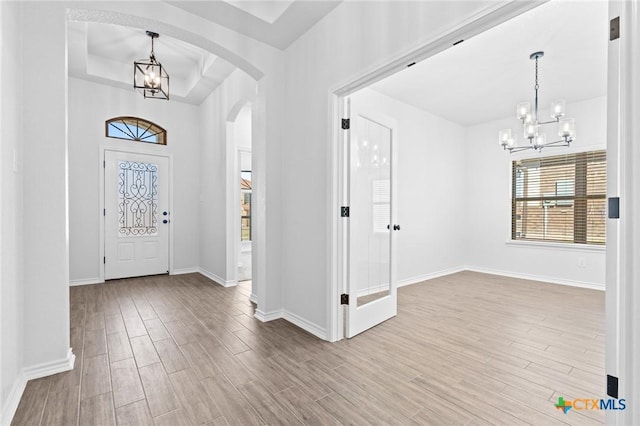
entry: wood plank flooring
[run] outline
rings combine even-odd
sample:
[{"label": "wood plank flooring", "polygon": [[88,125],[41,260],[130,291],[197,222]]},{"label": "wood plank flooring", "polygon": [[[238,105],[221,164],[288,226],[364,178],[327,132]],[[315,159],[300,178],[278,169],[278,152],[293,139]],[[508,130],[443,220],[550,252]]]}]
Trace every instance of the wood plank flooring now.
[{"label": "wood plank flooring", "polygon": [[324,342],[283,320],[263,324],[253,318],[253,308],[249,301],[250,284],[244,283],[234,288],[223,288],[198,274],[138,278],[71,288],[71,341],[76,357],[75,370],[28,382],[12,425],[120,425],[381,424],[421,424],[464,425],[493,424],[601,424],[605,420],[602,411],[569,411],[566,415],[553,406],[560,395],[567,399],[604,397],[604,292],[464,272],[398,289],[398,316],[354,338],[331,344]]}]

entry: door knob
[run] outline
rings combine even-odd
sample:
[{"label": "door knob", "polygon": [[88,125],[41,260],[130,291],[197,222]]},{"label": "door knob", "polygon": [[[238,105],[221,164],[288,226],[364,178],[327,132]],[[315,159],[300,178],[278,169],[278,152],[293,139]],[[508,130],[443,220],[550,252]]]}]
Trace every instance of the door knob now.
[{"label": "door knob", "polygon": [[400,225],[394,224],[393,227],[394,230],[400,230]]},{"label": "door knob", "polygon": [[163,213],[163,216],[167,216],[168,214],[168,212],[167,211],[163,211],[162,215]]},{"label": "door knob", "polygon": [[165,218],[163,221],[164,224],[167,224],[168,222],[167,218],[166,220]]}]

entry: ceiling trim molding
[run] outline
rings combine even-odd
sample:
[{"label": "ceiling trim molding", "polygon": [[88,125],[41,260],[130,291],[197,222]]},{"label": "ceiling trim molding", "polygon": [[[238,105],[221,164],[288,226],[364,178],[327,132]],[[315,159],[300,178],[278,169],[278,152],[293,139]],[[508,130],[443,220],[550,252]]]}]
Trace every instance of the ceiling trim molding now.
[{"label": "ceiling trim molding", "polygon": [[154,31],[197,46],[225,60],[246,72],[250,76],[257,81],[264,77],[264,72],[250,62],[226,48],[208,39],[184,29],[162,22],[142,17],[118,12],[102,10],[75,8],[71,8],[67,10],[67,20],[71,21],[113,24]]},{"label": "ceiling trim molding", "polygon": [[451,47],[455,43],[461,40],[467,39],[528,11],[549,1],[550,0],[534,0],[530,1],[503,1],[497,2],[478,12],[445,33],[434,38],[420,42],[417,46],[410,48],[387,61],[386,65],[380,66],[379,64],[364,72],[358,77],[353,77],[341,84],[335,86],[333,93],[338,96],[346,96],[371,85],[405,68],[409,64],[421,61]]}]

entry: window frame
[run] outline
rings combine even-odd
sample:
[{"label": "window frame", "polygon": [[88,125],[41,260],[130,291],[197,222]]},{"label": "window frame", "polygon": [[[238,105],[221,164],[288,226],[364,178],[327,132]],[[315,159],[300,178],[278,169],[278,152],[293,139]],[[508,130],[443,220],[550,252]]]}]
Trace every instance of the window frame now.
[{"label": "window frame", "polygon": [[[120,116],[118,117],[114,117],[105,121],[105,137],[115,139],[147,143],[155,145],[167,145],[167,132],[164,128],[153,122],[140,117],[130,116]],[[142,135],[136,135],[136,137],[128,138],[113,136],[109,134],[110,125],[115,122],[123,122],[129,131],[127,123],[133,125],[139,129],[145,129]],[[157,136],[157,142],[141,139],[149,129]]]},{"label": "window frame", "polygon": [[[530,161],[562,156],[569,155],[578,156],[582,154],[586,155],[587,160],[589,154],[598,153],[602,152],[605,156],[604,164],[606,168],[607,162],[606,158],[607,152],[606,145],[592,145],[581,147],[578,149],[568,149],[562,153],[554,153],[547,155],[537,155],[527,152],[528,155],[513,155],[507,165],[508,173],[508,187],[509,191],[508,195],[509,199],[508,203],[510,212],[507,227],[508,228],[506,245],[512,246],[549,248],[563,250],[573,250],[604,251],[606,248],[606,234],[604,243],[590,242],[588,239],[584,242],[576,241],[576,237],[574,233],[573,241],[565,241],[554,239],[542,239],[516,238],[515,233],[516,229],[514,217],[516,210],[516,199],[514,198],[516,189],[516,185],[514,169],[514,163],[520,161]],[[594,199],[600,199],[605,200],[605,219],[604,228],[606,233],[606,210],[607,190],[605,179],[605,190],[603,194],[582,196],[585,200]],[[575,199],[578,198],[575,194],[571,200],[575,203]],[[587,232],[586,226],[583,232]],[[576,184],[574,179],[574,190]]]}]

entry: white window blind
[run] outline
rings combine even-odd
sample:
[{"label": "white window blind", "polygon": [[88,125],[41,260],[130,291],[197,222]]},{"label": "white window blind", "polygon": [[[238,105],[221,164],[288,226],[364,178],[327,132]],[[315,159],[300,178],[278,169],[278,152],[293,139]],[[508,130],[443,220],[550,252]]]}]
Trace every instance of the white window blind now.
[{"label": "white window blind", "polygon": [[606,223],[606,151],[602,150],[582,153],[513,161],[512,166],[512,240],[533,240],[589,244],[604,244]]}]

